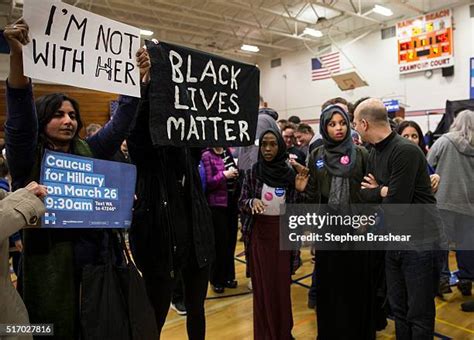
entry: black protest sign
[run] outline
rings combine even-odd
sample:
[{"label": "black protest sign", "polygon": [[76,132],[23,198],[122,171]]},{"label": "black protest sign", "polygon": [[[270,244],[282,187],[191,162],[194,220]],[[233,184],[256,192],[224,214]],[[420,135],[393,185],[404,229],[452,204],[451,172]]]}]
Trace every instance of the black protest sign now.
[{"label": "black protest sign", "polygon": [[259,101],[259,69],[255,66],[234,61],[200,51],[166,43],[155,43],[148,40],[147,45],[152,63],[151,72],[152,78],[149,91],[150,109],[150,133],[154,145],[201,146],[245,146],[253,144],[256,131]]}]

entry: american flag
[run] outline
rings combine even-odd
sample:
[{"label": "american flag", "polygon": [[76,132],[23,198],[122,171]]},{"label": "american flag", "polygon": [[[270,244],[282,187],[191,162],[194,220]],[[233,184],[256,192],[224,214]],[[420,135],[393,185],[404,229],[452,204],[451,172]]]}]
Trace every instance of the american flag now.
[{"label": "american flag", "polygon": [[318,58],[312,58],[312,80],[314,81],[331,78],[331,73],[336,73],[340,71],[340,52],[333,52],[328,54],[323,55]]}]

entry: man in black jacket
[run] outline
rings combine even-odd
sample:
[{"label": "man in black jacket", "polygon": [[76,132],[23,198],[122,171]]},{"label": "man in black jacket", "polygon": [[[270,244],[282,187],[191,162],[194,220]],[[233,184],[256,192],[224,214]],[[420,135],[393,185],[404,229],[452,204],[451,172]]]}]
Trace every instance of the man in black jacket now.
[{"label": "man in black jacket", "polygon": [[[396,223],[405,226],[406,216],[399,211],[410,204],[434,205],[436,201],[431,189],[426,160],[420,149],[391,130],[386,109],[381,101],[377,99],[370,98],[359,104],[354,113],[354,127],[364,141],[374,145],[369,157],[367,174],[362,185],[362,194],[366,201],[387,204],[398,204]],[[435,318],[434,294],[436,289],[435,277],[436,269],[432,250],[419,249],[413,250],[387,250],[385,259],[388,295],[392,312],[395,318],[396,332],[397,339],[433,339]],[[410,231],[422,234],[424,225],[418,222]]]}]

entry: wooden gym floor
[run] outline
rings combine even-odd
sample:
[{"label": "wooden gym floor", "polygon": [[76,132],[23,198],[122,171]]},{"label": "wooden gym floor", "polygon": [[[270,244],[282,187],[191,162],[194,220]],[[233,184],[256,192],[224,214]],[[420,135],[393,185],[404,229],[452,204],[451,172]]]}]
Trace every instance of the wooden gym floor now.
[{"label": "wooden gym floor", "polygon": [[[212,340],[219,339],[233,340],[248,339],[253,339],[253,328],[252,295],[247,288],[248,280],[245,276],[245,264],[236,260],[236,274],[239,285],[236,289],[226,289],[225,294],[215,294],[209,286],[205,308],[207,326],[206,339]],[[470,339],[474,340],[474,313],[465,313],[460,310],[461,303],[470,299],[464,296],[453,286],[453,293],[445,296],[445,300],[436,299],[436,339],[454,339],[458,340]],[[291,288],[292,292],[293,315],[294,321],[293,336],[298,340],[315,339],[317,334],[316,319],[315,312],[307,308],[307,300],[308,288],[294,283]],[[177,315],[175,311],[170,310],[160,339],[183,340],[187,339],[186,332],[185,317]],[[302,250],[303,265],[293,277],[293,281],[311,273],[313,267],[309,250]],[[377,333],[377,339],[395,339],[394,322],[390,320],[386,330]],[[451,270],[456,267],[454,253],[450,253]],[[309,286],[311,282],[311,276],[298,282]],[[236,254],[240,254],[243,249],[243,244],[238,242]],[[243,295],[225,297],[223,296],[242,294]],[[347,288],[350,289],[350,281]]]},{"label": "wooden gym floor", "polygon": [[[229,340],[253,339],[253,324],[252,295],[247,287],[249,279],[245,277],[245,264],[241,262],[244,258],[240,256],[236,262],[236,274],[239,285],[236,289],[226,289],[225,294],[215,294],[209,286],[205,308],[207,326],[205,339],[214,340],[224,339]],[[474,340],[474,313],[465,313],[460,310],[460,304],[474,297],[463,297],[457,288],[453,287],[453,293],[445,296],[445,300],[436,298],[436,339]],[[307,308],[307,300],[308,288],[295,283],[291,286],[294,325],[292,334],[298,340],[315,339],[317,334],[316,319],[315,312]],[[186,340],[186,316],[180,316],[170,309],[162,334],[161,339],[166,340]],[[313,266],[309,250],[305,249],[302,251],[303,265],[292,278],[304,285],[308,286],[312,283],[310,276],[301,280],[297,280],[311,274]],[[395,339],[395,334],[393,321],[389,320],[389,324],[385,330],[377,333],[377,339]],[[450,267],[452,271],[456,266],[454,253],[450,253]],[[238,241],[236,255],[243,252],[243,244]],[[13,273],[12,278],[16,284],[16,278]],[[347,288],[350,289],[350,281]]]}]

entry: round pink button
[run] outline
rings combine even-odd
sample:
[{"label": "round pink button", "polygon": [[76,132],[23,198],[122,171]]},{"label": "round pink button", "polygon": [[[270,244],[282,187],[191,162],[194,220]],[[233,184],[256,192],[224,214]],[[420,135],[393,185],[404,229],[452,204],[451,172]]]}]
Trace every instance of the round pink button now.
[{"label": "round pink button", "polygon": [[350,160],[349,156],[345,155],[341,157],[340,162],[341,164],[346,165],[350,163]]}]

